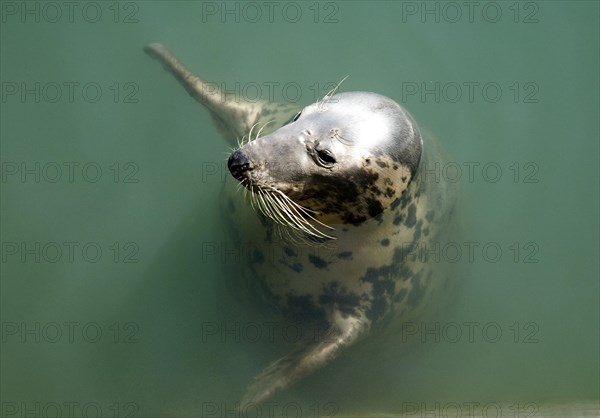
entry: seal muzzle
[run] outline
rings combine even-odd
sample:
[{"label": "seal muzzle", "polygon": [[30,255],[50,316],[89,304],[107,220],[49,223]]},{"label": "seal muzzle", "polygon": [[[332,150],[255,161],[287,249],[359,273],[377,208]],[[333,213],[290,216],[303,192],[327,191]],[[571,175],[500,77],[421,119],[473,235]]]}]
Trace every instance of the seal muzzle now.
[{"label": "seal muzzle", "polygon": [[233,177],[240,181],[246,178],[246,172],[252,169],[252,165],[248,157],[242,150],[238,149],[229,156],[228,163],[228,168]]}]

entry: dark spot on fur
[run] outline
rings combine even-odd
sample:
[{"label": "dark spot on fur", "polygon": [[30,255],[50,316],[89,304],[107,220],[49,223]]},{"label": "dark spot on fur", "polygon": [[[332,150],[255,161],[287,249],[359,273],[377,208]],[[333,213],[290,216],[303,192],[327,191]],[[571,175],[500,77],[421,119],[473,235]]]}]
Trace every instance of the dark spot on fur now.
[{"label": "dark spot on fur", "polygon": [[367,318],[373,321],[376,321],[380,319],[389,311],[390,305],[390,300],[394,297],[395,283],[393,277],[394,265],[385,265],[377,268],[368,267],[364,276],[359,280],[373,284],[372,285],[372,302],[370,307],[366,310],[365,314]]},{"label": "dark spot on fur", "polygon": [[359,281],[371,283],[373,287],[371,297],[372,301],[369,307],[365,312],[366,317],[375,322],[381,319],[390,311],[392,302],[403,300],[407,293],[407,289],[402,289],[398,295],[394,295],[396,287],[395,282],[399,280],[405,281],[413,277],[413,272],[404,262],[411,249],[407,249],[402,246],[394,249],[391,264],[378,267],[368,267],[365,274]]},{"label": "dark spot on fur", "polygon": [[265,240],[268,242],[273,242],[273,238],[274,226],[273,222],[264,216],[263,215],[259,215],[259,219],[264,228],[265,228],[266,238]]},{"label": "dark spot on fur", "polygon": [[[398,278],[403,281],[406,281],[413,277],[413,272],[408,266],[404,265],[402,267],[398,269]],[[411,248],[405,248],[403,251],[405,257],[409,254],[411,254]]]},{"label": "dark spot on fur", "polygon": [[381,245],[386,247],[389,246],[390,242],[390,240],[386,238],[386,239],[381,240]]},{"label": "dark spot on fur", "polygon": [[336,308],[343,314],[357,316],[357,309],[360,303],[361,297],[355,293],[349,292],[346,288],[341,286],[338,282],[330,282],[324,289],[324,293],[319,298],[320,305],[328,305]]},{"label": "dark spot on fur", "polygon": [[366,216],[351,214],[353,213],[349,213],[342,216],[343,221],[352,225],[357,226],[368,219],[367,218]]},{"label": "dark spot on fur", "polygon": [[432,222],[435,216],[435,214],[433,210],[431,210],[427,212],[425,217],[428,222]]},{"label": "dark spot on fur", "polygon": [[419,276],[414,276],[411,281],[413,287],[408,297],[407,301],[413,308],[416,307],[423,298],[425,294],[425,288],[421,285]]},{"label": "dark spot on fur", "polygon": [[374,217],[383,212],[383,207],[380,201],[373,199],[365,199],[367,200],[368,208],[368,212],[371,217]]},{"label": "dark spot on fur", "polygon": [[375,185],[371,185],[369,189],[374,195],[379,196],[382,194],[381,190]]},{"label": "dark spot on fur", "polygon": [[309,261],[316,267],[319,269],[323,269],[327,267],[330,263],[319,257],[315,255],[311,254],[308,257]]},{"label": "dark spot on fur", "polygon": [[350,251],[345,251],[338,254],[337,257],[341,259],[345,259],[347,260],[352,259],[352,252]]},{"label": "dark spot on fur", "polygon": [[401,201],[401,209],[405,209],[409,202],[410,203],[412,201],[412,197],[411,197],[407,195],[406,194],[406,198],[402,198]]},{"label": "dark spot on fur", "polygon": [[[390,198],[394,196],[395,194],[395,190],[389,187],[387,189],[386,187],[385,196],[388,198]],[[394,204],[396,202],[395,200]]]},{"label": "dark spot on fur", "polygon": [[397,303],[401,302],[405,297],[408,292],[406,288],[404,288],[395,296],[394,301]]},{"label": "dark spot on fur", "polygon": [[341,175],[335,176],[319,174],[313,176],[305,191],[306,195],[301,199],[310,209],[327,214],[337,214],[344,223],[357,225],[367,220],[367,216],[372,217],[378,214],[374,212],[374,206],[369,207],[368,202],[364,199],[365,191],[380,192],[376,187],[376,183],[379,177],[378,173],[368,170],[358,170],[350,175]]},{"label": "dark spot on fur", "polygon": [[257,263],[263,263],[265,260],[263,253],[256,249],[254,249],[253,255],[252,262]]},{"label": "dark spot on fur", "polygon": [[408,193],[404,193],[396,199],[391,205],[391,209],[394,210],[399,206],[403,209],[407,206],[410,201],[412,201],[412,196]]},{"label": "dark spot on fur", "polygon": [[401,179],[402,182],[405,183],[407,179],[407,176],[402,176]]},{"label": "dark spot on fur", "polygon": [[413,234],[413,239],[414,241],[418,241],[420,239],[421,235],[421,229],[416,229],[414,235]]},{"label": "dark spot on fur", "polygon": [[389,168],[389,167],[388,163],[385,162],[380,160],[376,160],[376,164],[380,167],[383,168]]},{"label": "dark spot on fur", "polygon": [[303,267],[302,263],[298,262],[292,263],[283,259],[279,261],[289,268],[293,271],[297,273],[301,273],[303,271]]},{"label": "dark spot on fur", "polygon": [[297,254],[295,250],[290,247],[285,247],[284,250],[285,254],[289,257],[297,257]]},{"label": "dark spot on fur", "polygon": [[416,223],[416,206],[413,204],[411,204],[408,209],[408,212],[405,224],[408,228],[412,228]]},{"label": "dark spot on fur", "polygon": [[327,322],[324,310],[315,304],[311,295],[299,295],[287,294],[287,306],[286,311],[292,318],[303,322],[310,321],[325,323]]},{"label": "dark spot on fur", "polygon": [[422,226],[423,221],[421,220],[420,220],[416,223],[415,230],[413,237],[413,241],[415,241],[415,242],[419,240],[421,236]]},{"label": "dark spot on fur", "polygon": [[395,215],[393,222],[394,225],[398,225],[402,222],[403,218],[403,214],[399,212],[396,212]]}]

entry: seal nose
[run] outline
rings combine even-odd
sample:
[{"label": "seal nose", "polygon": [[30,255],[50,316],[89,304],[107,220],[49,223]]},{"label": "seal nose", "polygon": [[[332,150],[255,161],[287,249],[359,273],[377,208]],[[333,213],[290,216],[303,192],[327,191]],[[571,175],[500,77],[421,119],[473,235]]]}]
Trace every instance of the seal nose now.
[{"label": "seal nose", "polygon": [[230,156],[228,160],[228,168],[233,177],[240,181],[245,178],[245,173],[252,169],[252,165],[246,154],[242,151],[238,149],[233,153]]}]

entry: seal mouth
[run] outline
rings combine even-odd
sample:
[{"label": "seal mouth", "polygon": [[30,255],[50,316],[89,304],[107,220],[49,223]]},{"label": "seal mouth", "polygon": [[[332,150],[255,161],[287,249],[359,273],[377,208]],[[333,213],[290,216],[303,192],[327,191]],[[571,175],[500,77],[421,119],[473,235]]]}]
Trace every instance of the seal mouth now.
[{"label": "seal mouth", "polygon": [[320,214],[297,203],[283,192],[274,187],[257,185],[247,178],[240,180],[240,184],[243,188],[246,200],[249,201],[253,209],[270,219],[278,225],[283,227],[297,236],[299,235],[319,240],[334,240],[335,238],[322,231],[324,229],[334,230],[336,229],[321,222],[314,217]]}]

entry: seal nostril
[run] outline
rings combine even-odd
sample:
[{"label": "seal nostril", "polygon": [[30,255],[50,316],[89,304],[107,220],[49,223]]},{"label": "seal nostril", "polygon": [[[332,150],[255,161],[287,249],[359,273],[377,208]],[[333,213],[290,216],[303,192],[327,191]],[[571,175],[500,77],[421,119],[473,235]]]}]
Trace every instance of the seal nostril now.
[{"label": "seal nostril", "polygon": [[252,169],[252,165],[246,154],[240,150],[238,150],[231,154],[228,160],[228,168],[234,178],[241,180],[246,177],[244,173]]}]

